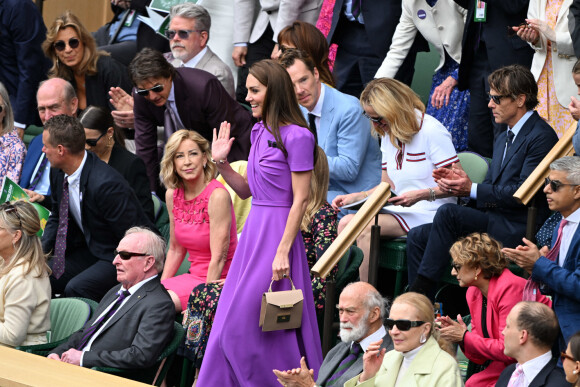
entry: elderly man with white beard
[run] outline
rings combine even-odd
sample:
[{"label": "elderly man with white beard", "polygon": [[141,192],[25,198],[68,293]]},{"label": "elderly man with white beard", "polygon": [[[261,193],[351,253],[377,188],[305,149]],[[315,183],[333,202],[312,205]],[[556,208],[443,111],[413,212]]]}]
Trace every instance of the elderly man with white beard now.
[{"label": "elderly man with white beard", "polygon": [[301,368],[284,371],[273,370],[282,385],[289,387],[343,386],[345,382],[362,372],[363,366],[363,355],[370,343],[383,339],[381,348],[386,348],[386,352],[393,349],[392,341],[382,323],[386,315],[387,302],[373,286],[365,282],[357,282],[347,285],[341,293],[337,307],[339,312],[341,342],[331,349],[326,356],[320,368],[317,381],[313,379],[314,370],[309,370],[303,357],[300,362]]}]

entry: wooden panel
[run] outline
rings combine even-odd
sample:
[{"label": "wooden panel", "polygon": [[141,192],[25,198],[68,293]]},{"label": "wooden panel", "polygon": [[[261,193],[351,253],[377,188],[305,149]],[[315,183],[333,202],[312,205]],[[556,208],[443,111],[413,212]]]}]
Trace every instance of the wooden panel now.
[{"label": "wooden panel", "polygon": [[42,7],[45,24],[49,28],[53,21],[66,10],[70,10],[79,17],[82,22],[89,31],[93,32],[103,25],[110,21],[113,15],[110,6],[110,0],[44,0]]}]

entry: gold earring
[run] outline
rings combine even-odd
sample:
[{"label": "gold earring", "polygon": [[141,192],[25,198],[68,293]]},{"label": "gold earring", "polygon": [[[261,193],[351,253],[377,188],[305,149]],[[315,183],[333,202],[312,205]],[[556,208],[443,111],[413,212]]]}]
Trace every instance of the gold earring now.
[{"label": "gold earring", "polygon": [[477,280],[478,279],[478,275],[476,273],[474,280]]}]

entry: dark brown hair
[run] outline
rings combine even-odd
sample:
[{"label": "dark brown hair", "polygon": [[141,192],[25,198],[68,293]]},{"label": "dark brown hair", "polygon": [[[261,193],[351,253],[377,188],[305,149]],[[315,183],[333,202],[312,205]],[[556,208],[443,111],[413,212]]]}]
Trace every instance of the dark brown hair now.
[{"label": "dark brown hair", "polygon": [[538,104],[537,93],[538,95],[538,87],[533,75],[527,68],[518,64],[503,67],[495,71],[489,75],[488,79],[490,87],[502,95],[508,96],[515,100],[520,95],[524,95],[525,99],[525,105],[527,110],[533,110]]},{"label": "dark brown hair", "polygon": [[136,85],[151,78],[162,78],[174,80],[176,72],[175,68],[170,64],[160,52],[146,47],[141,50],[130,63],[128,68],[133,84]]}]

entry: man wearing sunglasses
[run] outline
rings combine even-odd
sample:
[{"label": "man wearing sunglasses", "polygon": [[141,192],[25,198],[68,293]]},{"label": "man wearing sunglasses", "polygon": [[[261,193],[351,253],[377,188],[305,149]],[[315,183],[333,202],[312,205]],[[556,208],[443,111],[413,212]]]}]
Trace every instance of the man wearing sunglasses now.
[{"label": "man wearing sunglasses", "polygon": [[560,349],[565,350],[570,337],[580,329],[580,230],[578,226],[580,221],[580,157],[567,156],[555,161],[550,165],[550,171],[544,190],[550,210],[559,212],[562,216],[562,220],[555,229],[552,238],[551,248],[544,246],[539,251],[535,244],[525,238],[523,240],[524,244],[514,249],[504,247],[503,252],[531,275],[531,279],[540,284],[539,288],[541,292],[552,296],[553,306],[560,323]]},{"label": "man wearing sunglasses", "polygon": [[[407,246],[408,271],[410,290],[432,296],[432,291],[450,262],[449,249],[456,240],[473,232],[487,232],[508,247],[516,247],[526,233],[527,217],[527,207],[517,202],[513,195],[525,180],[535,169],[556,143],[558,139],[554,131],[534,110],[537,103],[537,83],[529,70],[519,65],[510,65],[494,71],[489,77],[490,99],[488,103],[497,123],[506,124],[507,128],[496,138],[491,164],[482,183],[478,184],[472,182],[464,171],[457,168],[435,170],[432,175],[441,189],[453,196],[470,198],[469,206],[459,206],[455,204],[443,204],[437,211],[432,223],[414,228],[408,233]],[[536,228],[540,227],[549,214],[543,193],[539,192],[536,199],[538,210]]]},{"label": "man wearing sunglasses", "polygon": [[160,283],[159,275],[163,270],[165,246],[163,239],[148,229],[136,227],[129,229],[118,245],[113,263],[120,285],[116,285],[105,295],[92,317],[83,328],[71,336],[66,342],[49,353],[48,358],[86,367],[111,367],[125,369],[135,369],[151,367],[173,336],[174,306],[168,293]]},{"label": "man wearing sunglasses", "polygon": [[76,118],[64,115],[58,115],[48,120],[45,124],[43,135],[43,151],[52,166],[50,177],[52,209],[42,239],[43,252],[51,255],[52,274],[50,278],[53,294],[60,294],[69,297],[84,297],[99,301],[103,296],[116,282],[116,271],[111,263],[115,257],[114,250],[129,228],[136,226],[144,226],[152,229],[156,229],[145,213],[133,190],[119,173],[102,161],[92,152],[85,151],[85,134],[83,126]]},{"label": "man wearing sunglasses", "polygon": [[547,305],[537,302],[524,301],[515,305],[507,316],[505,328],[502,332],[504,339],[504,354],[517,360],[517,364],[508,365],[501,374],[495,386],[499,387],[516,386],[553,387],[568,386],[563,370],[557,366],[557,360],[552,358],[551,348],[556,341],[558,334],[558,321],[553,311]]},{"label": "man wearing sunglasses", "polygon": [[[283,371],[273,370],[276,375],[285,385],[301,387],[324,386],[343,386],[345,382],[360,374],[363,370],[363,356],[369,344],[383,339],[381,348],[386,348],[386,352],[393,349],[393,343],[384,326],[383,321],[386,314],[386,302],[373,286],[365,282],[357,282],[347,285],[341,293],[337,307],[339,313],[341,341],[328,352],[318,372],[318,377],[315,383],[304,359],[302,359],[300,372]],[[401,326],[397,325],[400,330],[409,330]]]},{"label": "man wearing sunglasses", "polygon": [[211,19],[210,15],[206,9],[200,5],[189,2],[176,5],[171,8],[169,29],[164,33],[170,42],[171,52],[164,54],[167,60],[176,67],[182,67],[197,68],[208,72],[216,76],[230,95],[235,99],[234,80],[232,72],[229,66],[225,63],[207,46],[209,39],[209,33],[211,25]]},{"label": "man wearing sunglasses", "polygon": [[221,122],[226,121],[231,122],[231,136],[235,138],[227,161],[247,160],[250,146],[250,134],[253,124],[250,112],[236,102],[228,93],[216,77],[202,70],[183,67],[175,69],[160,52],[145,48],[134,58],[128,69],[135,87],[133,94],[134,98],[134,119],[136,152],[146,164],[152,192],[159,188],[159,161],[157,127],[164,126],[164,143],[176,130],[183,129],[195,130],[210,142],[213,138],[213,129],[220,127]]}]

